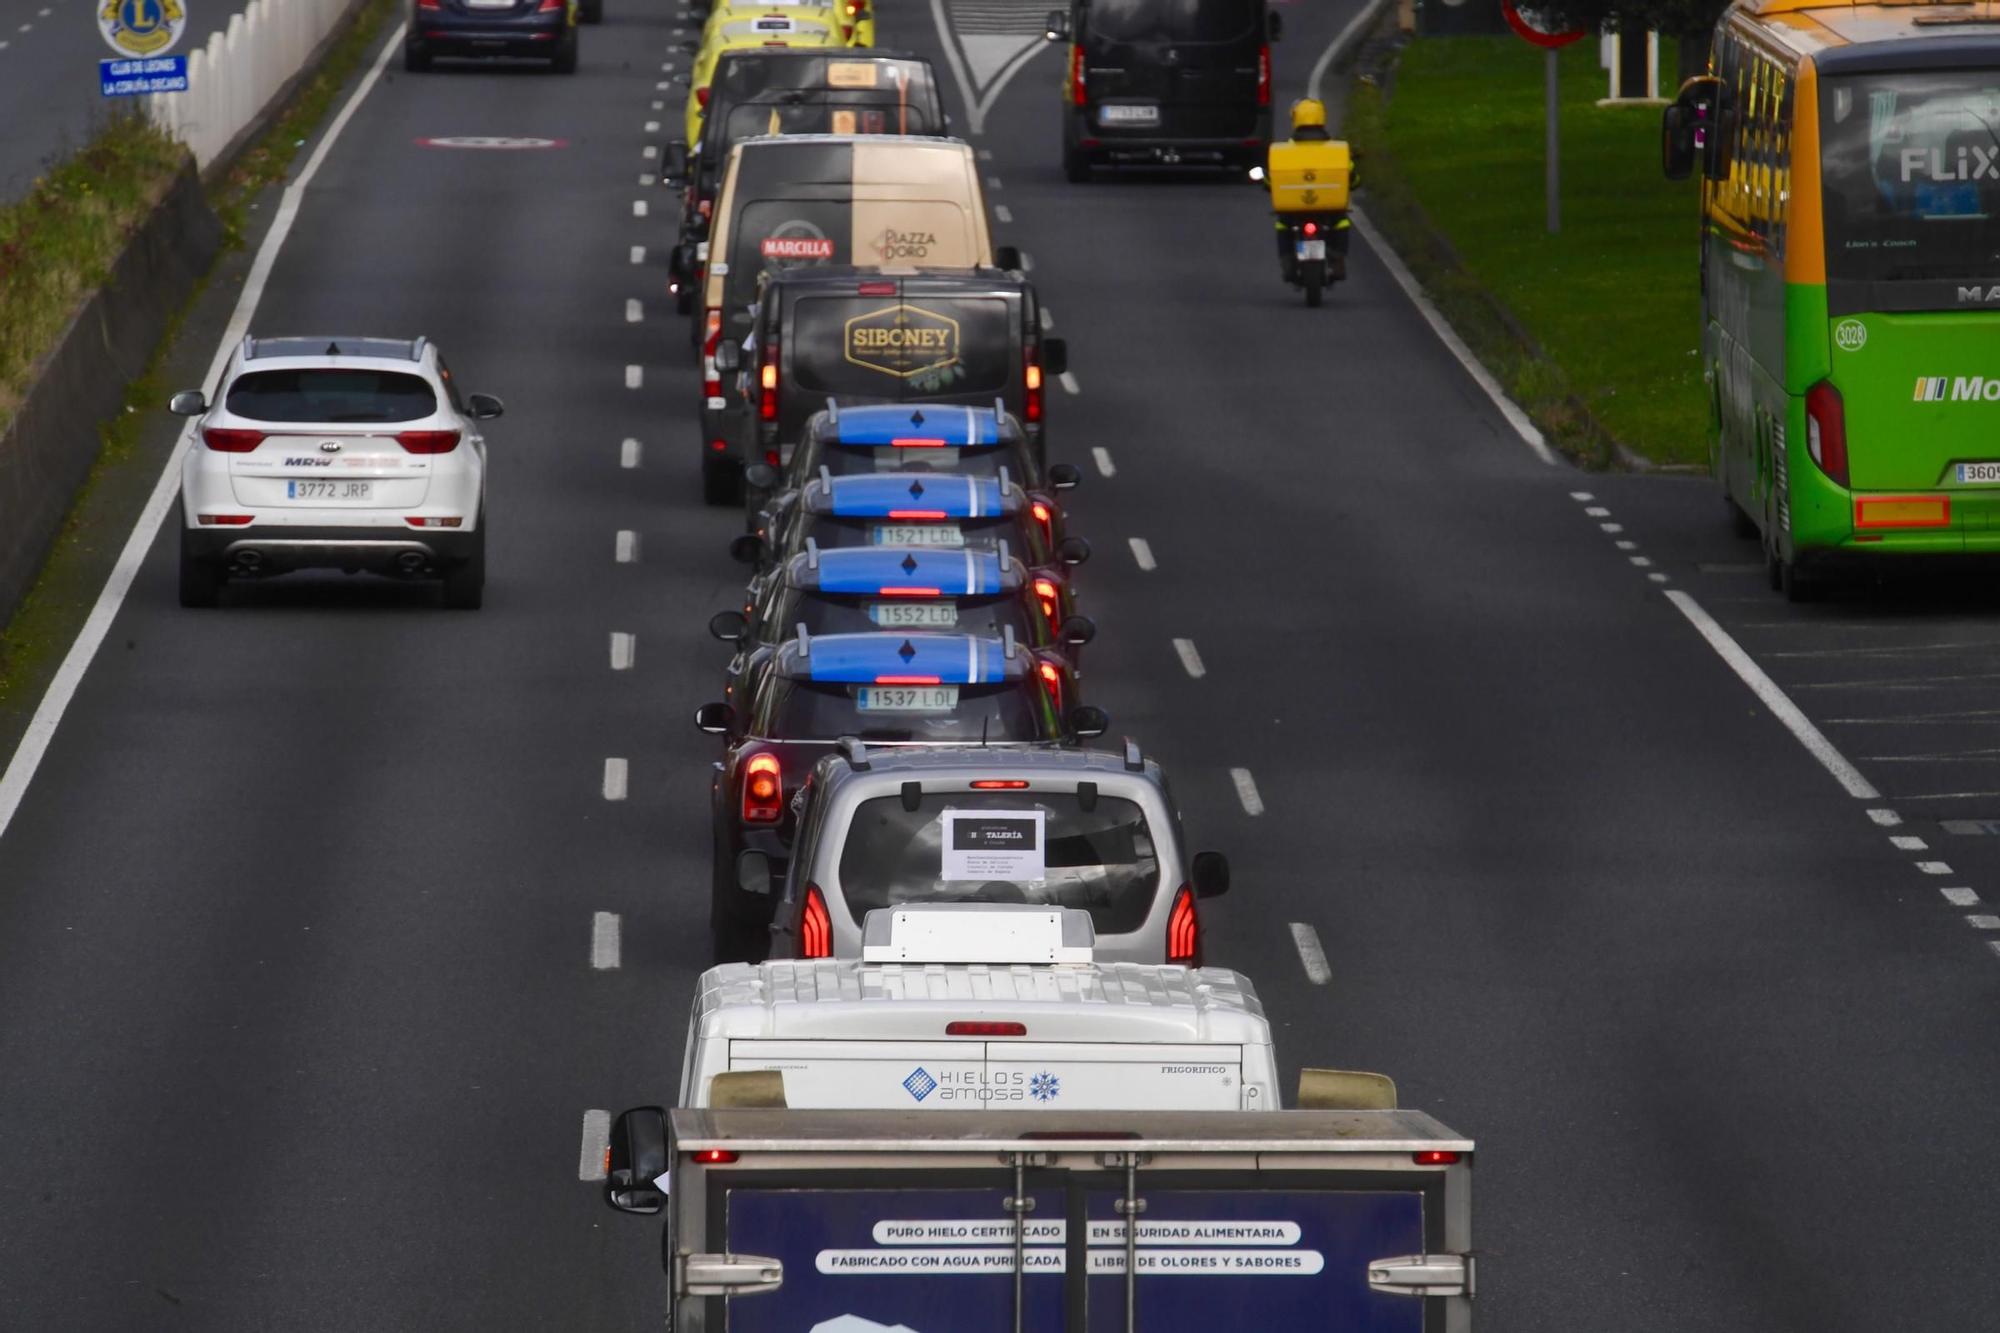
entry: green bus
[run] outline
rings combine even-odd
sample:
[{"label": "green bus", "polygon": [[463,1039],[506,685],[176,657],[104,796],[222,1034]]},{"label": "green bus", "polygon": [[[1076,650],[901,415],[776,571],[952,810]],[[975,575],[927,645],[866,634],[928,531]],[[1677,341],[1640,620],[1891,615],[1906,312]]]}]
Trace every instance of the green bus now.
[{"label": "green bus", "polygon": [[1820,0],[1753,0],[1733,6],[1719,23],[1707,75],[1689,81],[1663,118],[1663,163],[1670,178],[1701,173],[1703,364],[1711,405],[1711,466],[1743,536],[1761,536],[1772,586],[1799,600],[1820,580],[1870,556],[2000,555],[2000,4],[1992,0],[1833,5]]}]

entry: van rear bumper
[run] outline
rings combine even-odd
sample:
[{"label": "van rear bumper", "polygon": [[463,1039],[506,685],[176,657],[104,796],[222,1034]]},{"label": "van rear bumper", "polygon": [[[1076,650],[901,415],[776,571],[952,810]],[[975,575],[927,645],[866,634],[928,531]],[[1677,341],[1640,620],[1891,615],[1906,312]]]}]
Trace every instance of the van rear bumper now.
[{"label": "van rear bumper", "polygon": [[1272,119],[1268,110],[1260,111],[1250,132],[1235,136],[1198,136],[1164,131],[1157,134],[1139,135],[1123,131],[1107,132],[1091,123],[1091,108],[1069,109],[1065,115],[1065,129],[1069,144],[1097,161],[1171,164],[1177,161],[1224,163],[1240,161],[1262,162],[1272,136]]}]

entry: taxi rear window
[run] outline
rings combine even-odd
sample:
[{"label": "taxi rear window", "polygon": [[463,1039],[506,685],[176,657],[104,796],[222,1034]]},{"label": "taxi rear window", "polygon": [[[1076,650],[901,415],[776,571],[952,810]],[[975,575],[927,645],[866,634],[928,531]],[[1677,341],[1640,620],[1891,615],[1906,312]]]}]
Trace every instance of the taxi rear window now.
[{"label": "taxi rear window", "polygon": [[827,297],[802,298],[794,304],[788,351],[795,384],[810,394],[898,401],[946,396],[961,399],[998,393],[1012,383],[1019,339],[1012,302],[996,297]]},{"label": "taxi rear window", "polygon": [[406,373],[355,368],[305,368],[297,369],[252,371],[239,376],[230,386],[226,400],[227,411],[247,419],[270,422],[405,422],[425,418],[437,411],[437,396],[424,378]]},{"label": "taxi rear window", "polygon": [[[899,795],[861,801],[846,832],[839,863],[840,891],[857,923],[869,909],[930,901],[1011,903],[1088,909],[1099,934],[1128,934],[1145,922],[1158,891],[1161,869],[1156,839],[1140,805],[1130,800],[1100,795],[1087,811],[1072,794],[1004,790],[923,794],[915,811],[906,809]],[[1041,809],[1045,823],[1045,878],[1028,882],[947,880],[943,878],[943,814],[946,809],[1001,812]]]},{"label": "taxi rear window", "polygon": [[759,734],[776,739],[833,739],[847,735],[878,743],[913,742],[1037,741],[1058,739],[1057,721],[1038,685],[1025,680],[986,685],[928,687],[953,691],[956,702],[948,708],[934,708],[911,699],[914,706],[869,709],[865,690],[885,688],[805,680],[775,680],[760,719]]}]

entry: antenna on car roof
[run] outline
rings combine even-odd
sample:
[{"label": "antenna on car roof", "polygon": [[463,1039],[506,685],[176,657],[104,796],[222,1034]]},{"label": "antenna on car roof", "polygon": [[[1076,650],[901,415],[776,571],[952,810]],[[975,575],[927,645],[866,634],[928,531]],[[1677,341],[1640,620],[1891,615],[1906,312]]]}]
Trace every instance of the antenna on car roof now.
[{"label": "antenna on car roof", "polygon": [[900,785],[900,801],[904,810],[911,813],[918,811],[921,805],[922,790],[920,780],[907,780]]},{"label": "antenna on car roof", "polygon": [[796,641],[799,655],[803,657],[810,657],[810,639],[806,625],[800,621],[796,626]]},{"label": "antenna on car roof", "polygon": [[819,549],[815,538],[807,537],[806,542],[807,569],[817,570],[819,566]]}]

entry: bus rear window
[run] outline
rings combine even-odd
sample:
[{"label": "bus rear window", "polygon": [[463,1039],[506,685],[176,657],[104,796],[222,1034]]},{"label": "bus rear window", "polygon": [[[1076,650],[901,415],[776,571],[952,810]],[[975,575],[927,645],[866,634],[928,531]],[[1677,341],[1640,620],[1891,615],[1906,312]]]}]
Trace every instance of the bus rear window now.
[{"label": "bus rear window", "polygon": [[1828,77],[1821,91],[1823,192],[1829,282],[1994,281],[2000,277],[2000,71],[1926,71]]},{"label": "bus rear window", "polygon": [[795,302],[789,350],[792,374],[800,388],[811,394],[894,401],[949,396],[956,399],[1000,393],[1012,382],[1017,342],[1012,303],[996,298],[912,298],[812,297]]}]

